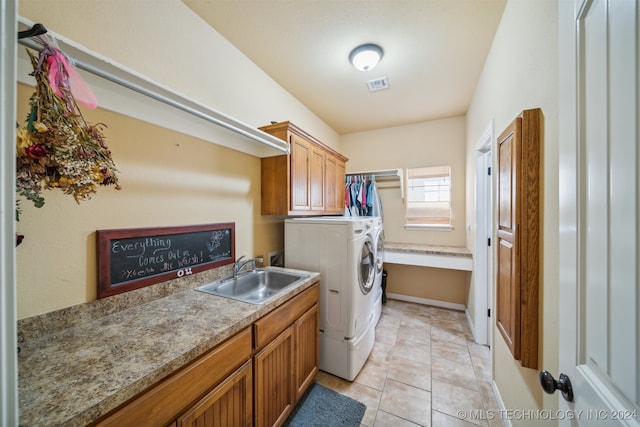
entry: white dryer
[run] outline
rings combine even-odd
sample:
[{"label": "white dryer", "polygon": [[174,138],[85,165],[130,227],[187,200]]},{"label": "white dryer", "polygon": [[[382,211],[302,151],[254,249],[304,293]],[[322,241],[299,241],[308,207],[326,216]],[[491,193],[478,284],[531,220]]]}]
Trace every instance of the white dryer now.
[{"label": "white dryer", "polygon": [[285,220],[285,267],[320,272],[320,369],[350,381],[354,379],[366,361],[373,347],[375,335],[375,315],[373,305],[376,261],[374,243],[372,239],[373,218],[361,217],[312,217],[289,219]]}]

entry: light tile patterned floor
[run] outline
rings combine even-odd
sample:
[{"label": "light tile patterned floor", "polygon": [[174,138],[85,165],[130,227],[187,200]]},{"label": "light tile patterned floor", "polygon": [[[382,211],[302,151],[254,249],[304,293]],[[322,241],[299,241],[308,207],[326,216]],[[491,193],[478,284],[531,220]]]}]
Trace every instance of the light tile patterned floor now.
[{"label": "light tile patterned floor", "polygon": [[490,355],[488,347],[474,344],[464,312],[388,299],[376,330],[376,342],[367,362],[354,381],[350,382],[321,371],[316,378],[317,382],[366,404],[367,408],[361,425],[368,427],[387,427],[422,426],[447,427],[502,426],[500,419],[464,421],[458,417],[459,410],[468,415],[473,411],[497,411],[498,407],[490,382]]}]

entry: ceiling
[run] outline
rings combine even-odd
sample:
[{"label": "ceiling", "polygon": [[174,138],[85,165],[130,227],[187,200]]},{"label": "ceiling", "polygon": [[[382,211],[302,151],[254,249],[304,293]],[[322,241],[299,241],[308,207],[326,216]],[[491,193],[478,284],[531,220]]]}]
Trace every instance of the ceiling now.
[{"label": "ceiling", "polygon": [[[338,133],[345,134],[463,115],[467,110],[507,0],[181,0],[284,88]],[[372,71],[358,71],[347,61],[352,48],[365,43],[377,43],[384,49],[384,57]],[[370,93],[366,82],[381,77],[388,77],[390,88]]]}]

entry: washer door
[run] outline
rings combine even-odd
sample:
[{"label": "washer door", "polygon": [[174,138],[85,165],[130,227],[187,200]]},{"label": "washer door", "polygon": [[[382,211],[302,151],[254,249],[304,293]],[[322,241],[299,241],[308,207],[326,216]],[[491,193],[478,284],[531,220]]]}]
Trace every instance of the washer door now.
[{"label": "washer door", "polygon": [[358,268],[359,284],[362,292],[366,295],[372,290],[374,282],[376,267],[375,268],[376,260],[375,253],[371,239],[367,237],[362,246],[360,254],[360,258]]},{"label": "washer door", "polygon": [[377,234],[376,243],[376,275],[382,274],[383,267],[384,251],[384,231],[380,230]]}]

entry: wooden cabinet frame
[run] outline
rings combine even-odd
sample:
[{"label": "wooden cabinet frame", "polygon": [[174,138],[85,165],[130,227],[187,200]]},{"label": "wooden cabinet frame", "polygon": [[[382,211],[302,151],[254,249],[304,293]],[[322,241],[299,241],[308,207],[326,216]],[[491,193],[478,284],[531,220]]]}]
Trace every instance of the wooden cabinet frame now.
[{"label": "wooden cabinet frame", "polygon": [[524,110],[498,137],[498,186],[497,250],[497,303],[496,326],[516,360],[520,360],[523,367],[538,369],[539,267],[540,213],[540,144],[542,120],[541,109]]}]

